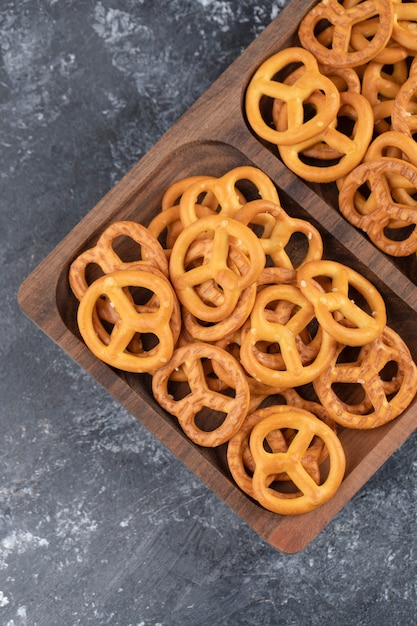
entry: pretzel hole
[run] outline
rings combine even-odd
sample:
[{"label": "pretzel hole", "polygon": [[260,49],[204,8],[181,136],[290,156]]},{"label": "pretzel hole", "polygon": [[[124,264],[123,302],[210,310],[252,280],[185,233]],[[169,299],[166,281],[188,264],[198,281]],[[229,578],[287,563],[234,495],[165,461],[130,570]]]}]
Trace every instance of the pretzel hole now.
[{"label": "pretzel hole", "polygon": [[379,375],[382,381],[390,382],[396,379],[399,373],[398,363],[393,360],[389,360],[379,372]]},{"label": "pretzel hole", "polygon": [[225,420],[227,416],[227,412],[218,411],[204,407],[199,411],[197,412],[194,418],[194,423],[198,429],[207,432],[211,432],[217,429],[222,425]]},{"label": "pretzel hole", "polygon": [[337,358],[336,364],[357,363],[360,353],[362,349],[362,346],[348,346],[346,345],[340,352]]},{"label": "pretzel hole", "polygon": [[142,260],[142,246],[129,236],[123,235],[119,235],[113,239],[112,243],[112,247],[114,251],[118,256],[122,262],[129,263],[137,261]]},{"label": "pretzel hole", "polygon": [[145,352],[149,352],[151,351],[158,346],[160,342],[158,336],[153,333],[149,332],[151,333],[141,333],[140,336],[140,340],[143,347],[143,351]]},{"label": "pretzel hole", "polygon": [[90,285],[97,279],[103,276],[105,274],[104,273],[99,264],[94,263],[90,263],[86,266],[85,271],[85,279],[88,285]]},{"label": "pretzel hole", "polygon": [[307,235],[303,233],[299,232],[295,232],[291,234],[291,235],[284,249],[287,255],[290,259],[293,266],[295,268],[299,267],[307,256],[309,249],[309,240]]},{"label": "pretzel hole", "polygon": [[[388,227],[384,228],[384,233],[385,237],[393,242],[401,242],[405,241],[411,237],[417,225],[413,223],[406,226],[395,228],[390,228]],[[417,242],[415,247],[417,250]]]},{"label": "pretzel hole", "polygon": [[235,190],[239,197],[244,201],[248,202],[261,199],[261,197],[258,186],[253,182],[249,179],[242,178],[235,182]]},{"label": "pretzel hole", "polygon": [[153,291],[148,289],[144,287],[131,287],[129,290],[132,296],[133,302],[137,305],[143,305],[148,304],[155,295]]},{"label": "pretzel hole", "polygon": [[192,391],[187,381],[183,381],[179,382],[170,380],[169,379],[167,387],[168,393],[175,401],[179,401],[188,396],[191,395]]},{"label": "pretzel hole", "polygon": [[360,406],[366,401],[366,395],[362,384],[355,382],[334,382],[331,386],[333,392],[341,402],[351,406],[355,406],[357,412],[363,414],[369,411],[372,407],[369,407],[361,409]]}]

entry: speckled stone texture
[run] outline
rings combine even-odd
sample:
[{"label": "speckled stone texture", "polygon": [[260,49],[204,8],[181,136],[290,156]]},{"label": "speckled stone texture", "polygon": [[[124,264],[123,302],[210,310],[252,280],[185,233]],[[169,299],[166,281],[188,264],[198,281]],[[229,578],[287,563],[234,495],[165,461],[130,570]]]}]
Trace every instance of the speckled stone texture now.
[{"label": "speckled stone texture", "polygon": [[174,122],[280,11],[285,0],[3,0],[0,9],[0,143],[1,204],[0,445],[0,624],[7,626],[197,626],[284,625],[311,626],[416,624],[416,434],[407,441],[304,552],[291,556],[279,553],[264,542],[86,374],[22,315],[15,298],[21,281]]}]

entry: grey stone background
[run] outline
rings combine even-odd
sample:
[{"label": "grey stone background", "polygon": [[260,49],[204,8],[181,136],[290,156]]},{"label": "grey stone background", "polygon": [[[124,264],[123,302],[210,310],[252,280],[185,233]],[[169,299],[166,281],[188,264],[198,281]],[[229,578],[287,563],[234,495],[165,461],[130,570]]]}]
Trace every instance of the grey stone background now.
[{"label": "grey stone background", "polygon": [[42,259],[159,138],[280,11],[286,1],[228,0],[2,0],[0,8],[0,170],[1,182],[0,247],[0,624],[7,626],[99,626],[388,625],[410,626],[416,623],[416,434],[415,432],[304,552],[289,557],[266,544],[65,354],[28,321],[18,308],[16,297],[20,283]]}]

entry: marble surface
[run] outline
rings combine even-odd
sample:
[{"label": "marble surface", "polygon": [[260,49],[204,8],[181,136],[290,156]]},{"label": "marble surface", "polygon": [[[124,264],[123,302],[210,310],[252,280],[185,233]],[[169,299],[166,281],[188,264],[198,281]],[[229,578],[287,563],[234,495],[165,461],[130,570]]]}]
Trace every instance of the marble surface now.
[{"label": "marble surface", "polygon": [[410,437],[304,552],[292,556],[279,553],[265,543],[82,370],[19,311],[16,296],[21,281],[174,122],[280,11],[286,0],[31,0],[3,0],[0,9],[0,116],[1,236],[0,416],[0,624],[7,626],[190,626],[289,625],[306,626],[416,624],[416,569],[417,433]]}]

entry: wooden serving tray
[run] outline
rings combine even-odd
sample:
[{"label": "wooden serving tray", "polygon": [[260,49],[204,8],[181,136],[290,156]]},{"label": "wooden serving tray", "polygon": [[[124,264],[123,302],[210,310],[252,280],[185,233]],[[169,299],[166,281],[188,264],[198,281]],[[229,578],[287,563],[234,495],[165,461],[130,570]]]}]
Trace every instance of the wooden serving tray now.
[{"label": "wooden serving tray", "polygon": [[151,395],[149,377],[118,372],[96,359],[81,341],[76,324],[77,304],[68,285],[68,270],[71,262],[80,252],[92,246],[105,227],[116,220],[131,219],[146,225],[160,208],[162,193],[174,181],[187,176],[199,174],[219,176],[234,167],[251,164],[263,170],[276,183],[283,208],[292,215],[311,220],[319,229],[323,237],[326,257],[338,260],[361,272],[377,286],[385,298],[388,314],[388,324],[402,336],[417,360],[417,289],[410,278],[381,253],[342,218],[321,193],[301,181],[286,168],[272,151],[253,136],[245,121],[242,104],[245,88],[252,74],[261,62],[279,49],[297,44],[296,32],[300,18],[315,1],[293,0],[286,8],[170,130],[87,215],[25,280],[19,291],[19,302],[24,312],[53,340],[87,371],[258,533],[274,547],[293,554],[307,546],[382,464],[413,431],[416,423],[416,402],[395,421],[372,431],[341,430],[340,436],[347,456],[346,476],[338,492],[326,505],[308,514],[284,517],[264,510],[239,490],[231,478],[224,460],[224,450],[199,448],[185,437],[175,419],[158,406]]}]

